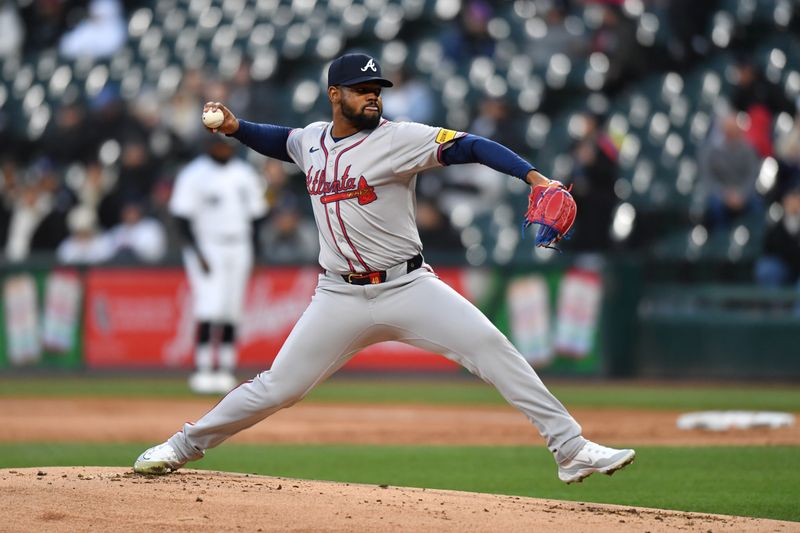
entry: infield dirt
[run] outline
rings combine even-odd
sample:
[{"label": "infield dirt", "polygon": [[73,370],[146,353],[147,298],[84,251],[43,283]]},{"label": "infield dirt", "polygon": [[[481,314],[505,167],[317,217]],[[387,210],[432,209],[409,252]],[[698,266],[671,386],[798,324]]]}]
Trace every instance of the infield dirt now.
[{"label": "infield dirt", "polygon": [[[532,425],[519,412],[508,406],[485,407],[398,405],[360,405],[303,403],[277,413],[265,421],[233,437],[230,442],[252,443],[435,444],[486,445],[535,445],[543,443]],[[55,398],[0,398],[0,442],[161,442],[178,430],[184,421],[197,420],[215,403],[210,399]],[[612,409],[572,409],[572,413],[582,426],[586,437],[610,445],[662,445],[666,446],[731,445],[800,445],[800,426],[776,429],[760,429],[719,432],[677,430],[675,423],[679,412]]]}]

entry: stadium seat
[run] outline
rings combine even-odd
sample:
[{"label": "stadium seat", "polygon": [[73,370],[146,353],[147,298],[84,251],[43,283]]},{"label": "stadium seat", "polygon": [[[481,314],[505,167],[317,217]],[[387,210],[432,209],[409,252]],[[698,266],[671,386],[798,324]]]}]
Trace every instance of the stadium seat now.
[{"label": "stadium seat", "polygon": [[[440,41],[443,31],[458,21],[458,13],[443,2],[418,0],[146,0],[138,2],[128,18],[128,43],[109,61],[81,60],[65,61],[51,50],[3,60],[0,99],[5,115],[23,118],[12,126],[35,134],[48,122],[63,99],[89,99],[110,83],[119,84],[121,96],[130,101],[146,86],[156,87],[160,98],[169,99],[178,88],[184,70],[207,67],[227,79],[247,59],[254,84],[272,80],[288,87],[279,105],[289,120],[327,115],[327,104],[323,94],[326,63],[341,52],[357,48],[379,52],[385,68],[403,65],[430,85],[438,102],[433,122],[467,128],[478,102],[487,95],[505,99],[513,115],[523,117],[515,127],[521,143],[529,148],[523,152],[548,174],[570,170],[569,116],[586,109],[590,97],[603,89],[607,60],[598,53],[584,57],[553,56],[543,68],[535,68],[528,49],[547,28],[543,6],[537,2],[494,2],[488,31],[495,44],[494,58],[474,58],[459,64],[446,58]],[[693,67],[680,68],[655,60],[642,78],[631,77],[617,93],[607,94],[610,132],[620,148],[618,190],[637,212],[685,219],[698,182],[695,147],[707,137],[716,104],[729,93],[731,65],[736,51],[752,51],[771,79],[781,85],[790,99],[800,98],[800,49],[797,36],[788,30],[798,10],[786,1],[721,0],[706,35],[714,45]],[[653,58],[665,52],[671,28],[664,9],[645,2],[623,2],[622,9],[636,24],[637,38]],[[579,6],[569,14],[570,31],[590,35],[596,22],[594,8]],[[683,256],[690,250],[713,249],[717,239],[727,240],[718,247],[727,254],[735,237],[708,236],[708,245],[689,247],[692,227],[682,231]],[[475,222],[484,239],[486,260],[492,261],[496,235],[511,228]],[[749,237],[741,247],[744,258],[758,234],[748,225]],[[789,115],[775,117],[774,132],[787,130]],[[523,208],[524,195],[515,195],[507,201],[516,210]],[[662,227],[660,236],[673,228]]]}]

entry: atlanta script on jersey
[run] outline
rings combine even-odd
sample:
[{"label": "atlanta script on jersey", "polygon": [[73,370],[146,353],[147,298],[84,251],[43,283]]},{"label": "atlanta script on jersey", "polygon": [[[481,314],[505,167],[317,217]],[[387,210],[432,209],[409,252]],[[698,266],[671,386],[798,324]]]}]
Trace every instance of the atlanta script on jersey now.
[{"label": "atlanta script on jersey", "polygon": [[313,123],[304,128],[292,130],[287,141],[288,154],[304,172],[320,236],[321,248],[319,262],[328,271],[340,273],[383,270],[403,262],[421,252],[422,247],[415,222],[415,186],[417,173],[441,165],[441,152],[453,141],[466,133],[414,123],[383,120],[376,129],[362,131],[336,142],[330,137],[331,124],[326,122]]}]

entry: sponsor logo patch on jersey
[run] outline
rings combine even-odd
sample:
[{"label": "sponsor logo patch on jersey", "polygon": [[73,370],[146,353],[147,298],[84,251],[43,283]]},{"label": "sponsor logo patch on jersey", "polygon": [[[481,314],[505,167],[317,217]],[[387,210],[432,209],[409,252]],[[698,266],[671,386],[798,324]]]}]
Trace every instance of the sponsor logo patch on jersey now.
[{"label": "sponsor logo patch on jersey", "polygon": [[435,142],[438,144],[444,144],[451,141],[455,139],[457,132],[455,131],[442,128],[439,131],[436,137]]}]

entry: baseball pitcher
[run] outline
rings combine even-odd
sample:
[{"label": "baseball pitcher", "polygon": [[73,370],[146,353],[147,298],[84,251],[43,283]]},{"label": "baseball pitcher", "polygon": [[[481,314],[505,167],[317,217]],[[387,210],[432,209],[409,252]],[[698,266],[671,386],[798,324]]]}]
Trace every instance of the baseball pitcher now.
[{"label": "baseball pitcher", "polygon": [[195,372],[189,377],[189,386],[196,394],[225,394],[237,384],[234,374],[237,363],[236,339],[245,291],[254,260],[254,251],[257,247],[257,229],[266,212],[263,182],[253,167],[235,156],[235,147],[225,137],[214,136],[208,145],[207,152],[189,163],[177,176],[169,207],[184,241],[183,258],[192,293],[194,317],[196,321]]},{"label": "baseball pitcher", "polygon": [[237,387],[194,424],[188,423],[164,443],[147,450],[134,463],[136,473],[165,474],[203,456],[205,451],[283,408],[293,405],[365,347],[381,341],[399,341],[444,355],[491,384],[536,427],[556,459],[559,479],[572,484],[596,472],[609,474],[633,462],[635,451],[607,448],[584,439],[580,426],[547,388],[509,340],[471,303],[440,280],[421,254],[422,248],[415,223],[415,184],[418,172],[444,165],[481,163],[532,185],[527,221],[540,224],[536,245],[549,246],[563,236],[575,218],[574,201],[560,183],[548,179],[512,151],[485,138],[421,124],[383,120],[381,91],[393,84],[382,76],[378,61],[365,54],[349,54],[332,61],[328,71],[328,95],[334,119],[294,129],[239,120],[220,102],[208,102],[205,109],[222,109],[225,121],[212,131],[229,135],[264,155],[297,164],[304,173],[319,233],[321,274],[312,300],[278,353],[271,368]]}]

